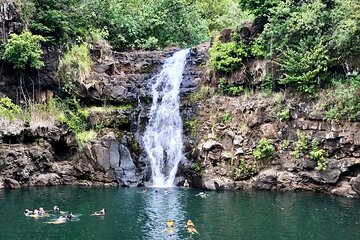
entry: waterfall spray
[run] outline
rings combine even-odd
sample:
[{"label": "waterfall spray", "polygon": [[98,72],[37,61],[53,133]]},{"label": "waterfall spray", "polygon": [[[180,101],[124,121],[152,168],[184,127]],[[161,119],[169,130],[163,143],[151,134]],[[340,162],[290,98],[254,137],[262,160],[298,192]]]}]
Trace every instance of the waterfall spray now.
[{"label": "waterfall spray", "polygon": [[189,49],[185,49],[175,53],[172,57],[168,58],[165,63],[161,72],[156,77],[152,87],[152,94],[153,100],[149,115],[149,122],[146,128],[143,138],[145,149],[151,164],[152,178],[154,187],[172,187],[182,155],[183,140],[182,137],[182,120],[180,116],[179,105],[179,98],[180,87]]}]

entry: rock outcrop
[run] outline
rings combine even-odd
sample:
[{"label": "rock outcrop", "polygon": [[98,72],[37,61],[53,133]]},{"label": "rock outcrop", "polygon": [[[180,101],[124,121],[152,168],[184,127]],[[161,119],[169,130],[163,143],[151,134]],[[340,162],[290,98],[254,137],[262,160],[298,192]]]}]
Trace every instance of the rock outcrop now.
[{"label": "rock outcrop", "polygon": [[[78,83],[77,93],[84,103],[96,105],[87,108],[89,112],[88,123],[91,128],[101,127],[97,139],[93,140],[83,149],[79,149],[73,133],[55,119],[44,121],[30,121],[30,127],[23,120],[9,121],[0,117],[0,188],[15,188],[39,185],[44,186],[78,184],[88,186],[104,185],[139,186],[150,179],[141,137],[148,120],[147,116],[150,101],[149,88],[149,83],[152,77],[159,71],[164,60],[175,52],[177,48],[170,48],[163,51],[153,51],[113,52],[103,46],[95,45],[91,53],[95,63],[87,80]],[[55,77],[57,63],[52,63],[58,51],[51,48],[44,58],[47,67],[39,73],[41,77],[39,89],[43,89],[33,96],[39,102],[46,102],[50,98],[60,93],[61,89]],[[202,65],[207,52],[208,43],[194,48],[189,59],[185,79],[181,87],[182,98],[185,98],[197,88],[202,79]],[[0,85],[0,96],[8,96],[16,99],[18,88],[15,75],[11,76],[12,69],[9,67],[4,70]],[[192,107],[183,104],[182,113],[185,119],[193,113]],[[103,106],[105,101],[108,106]]]},{"label": "rock outcrop", "polygon": [[[199,173],[194,176],[194,185],[211,190],[224,188],[218,183],[219,179],[229,179],[236,183],[228,185],[233,189],[248,189],[294,191],[305,190],[325,192],[351,197],[359,196],[360,162],[360,136],[358,132],[360,128],[359,118],[356,122],[338,121],[326,121],[323,113],[319,112],[316,100],[302,100],[302,96],[290,93],[275,93],[264,95],[260,93],[236,98],[221,96],[214,96],[201,102],[198,106],[198,115],[194,120],[197,124],[192,133],[196,135],[194,150],[197,154],[197,164],[200,165],[202,181],[197,180]],[[253,153],[262,138],[268,139],[275,148],[274,153],[265,159],[256,159]],[[321,157],[315,159],[311,157],[311,152],[321,150]],[[286,117],[280,116],[278,112],[286,112]],[[320,160],[325,166],[319,170]],[[316,146],[313,145],[316,140]]]}]

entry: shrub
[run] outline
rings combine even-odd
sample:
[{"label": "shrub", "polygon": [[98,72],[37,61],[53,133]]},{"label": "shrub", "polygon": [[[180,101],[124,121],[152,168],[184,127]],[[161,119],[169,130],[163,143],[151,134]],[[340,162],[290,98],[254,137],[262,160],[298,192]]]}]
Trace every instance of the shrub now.
[{"label": "shrub", "polygon": [[280,149],[282,150],[286,150],[290,145],[290,141],[287,139],[285,139],[281,141],[280,145]]},{"label": "shrub", "polygon": [[76,133],[84,132],[85,131],[89,129],[88,122],[89,113],[86,109],[82,108],[79,100],[75,98],[69,98],[64,101],[59,101],[62,111],[63,111],[61,115],[59,115],[59,120],[63,123],[67,125],[72,130]]},{"label": "shrub", "polygon": [[212,46],[209,50],[210,62],[212,67],[215,71],[225,73],[229,73],[238,68],[245,57],[247,57],[247,53],[245,49],[245,45],[241,42],[237,43],[233,42],[225,43],[221,43],[219,40],[215,40]]},{"label": "shrub", "polygon": [[233,84],[227,82],[225,78],[220,78],[219,81],[219,86],[224,94],[231,96],[239,96],[244,90],[243,86],[237,86]]},{"label": "shrub", "polygon": [[2,58],[14,66],[16,69],[23,70],[28,66],[36,69],[40,69],[45,65],[41,60],[41,56],[42,52],[41,48],[40,43],[46,40],[42,36],[34,35],[26,31],[20,34],[10,34],[10,38],[9,42],[5,46],[5,50]]},{"label": "shrub", "polygon": [[81,150],[85,147],[88,142],[96,138],[97,134],[94,130],[91,130],[87,131],[77,132],[75,137],[78,144],[80,150]]},{"label": "shrub", "polygon": [[325,150],[321,149],[319,149],[318,144],[319,143],[315,140],[312,141],[312,146],[311,150],[309,154],[311,159],[317,162],[317,165],[315,169],[318,171],[321,171],[326,170],[328,162],[325,158],[324,156],[325,152]]},{"label": "shrub", "polygon": [[329,109],[326,114],[326,119],[336,119],[334,120],[346,119],[350,121],[356,120],[359,114],[360,110],[360,76],[352,77],[345,80],[345,82],[336,82],[335,84],[336,88],[327,96],[326,100],[329,105]]},{"label": "shrub", "polygon": [[345,62],[353,56],[358,56],[360,52],[360,2],[351,0],[335,0],[334,8],[331,12],[331,17],[333,29],[331,32],[332,34],[330,42],[331,42],[331,45],[336,53],[339,62]]},{"label": "shrub", "polygon": [[58,76],[64,84],[64,90],[71,93],[74,89],[75,82],[83,82],[90,72],[93,63],[91,59],[89,49],[87,44],[83,44],[79,45],[74,45],[70,50],[66,52],[62,58],[59,63]]},{"label": "shrub", "polygon": [[315,91],[315,87],[326,80],[326,73],[328,68],[329,62],[329,58],[327,55],[326,45],[324,43],[320,42],[313,46],[312,43],[305,41],[300,41],[299,45],[293,47],[284,52],[279,62],[278,63],[283,71],[284,75],[280,80],[280,84],[287,84],[296,88],[300,92],[313,94]]},{"label": "shrub", "polygon": [[249,166],[248,165],[245,160],[241,158],[239,162],[239,166],[235,169],[234,174],[234,179],[237,180],[247,179],[248,178],[255,175],[259,170],[257,165],[256,164]]},{"label": "shrub", "polygon": [[[94,127],[90,126],[88,121],[89,113],[89,109],[83,108],[79,100],[75,98],[68,98],[64,100],[56,100],[59,108],[59,112],[57,116],[60,122],[68,126],[75,134],[76,139],[80,150],[82,150],[88,141],[92,140],[97,136],[97,132],[100,132],[103,126],[100,124]],[[111,107],[110,110],[115,110],[119,109],[119,107]]]},{"label": "shrub", "polygon": [[20,117],[23,111],[22,111],[21,107],[13,103],[11,99],[7,97],[3,97],[5,98],[0,98],[0,116],[1,118],[5,118],[9,120],[12,120],[18,117]]},{"label": "shrub", "polygon": [[300,158],[305,152],[308,148],[308,141],[307,137],[304,133],[299,130],[296,131],[297,140],[294,151],[290,154],[296,158]]},{"label": "shrub", "polygon": [[280,107],[275,114],[275,119],[279,120],[280,121],[288,121],[290,118],[290,112],[289,108],[285,107]]},{"label": "shrub", "polygon": [[253,156],[254,156],[256,160],[266,160],[272,157],[275,151],[275,147],[272,142],[268,139],[264,138],[262,138],[259,142],[256,148],[253,152]]}]

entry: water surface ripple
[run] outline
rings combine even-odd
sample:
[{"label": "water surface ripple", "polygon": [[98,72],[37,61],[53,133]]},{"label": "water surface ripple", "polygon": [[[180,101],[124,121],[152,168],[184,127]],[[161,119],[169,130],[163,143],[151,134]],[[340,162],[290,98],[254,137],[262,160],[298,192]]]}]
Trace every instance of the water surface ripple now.
[{"label": "water surface ripple", "polygon": [[[351,240],[360,239],[360,201],[326,195],[310,193],[238,192],[207,192],[208,198],[197,197],[198,190],[186,190],[177,188],[165,189],[150,188],[144,194],[140,188],[96,188],[74,187],[43,187],[8,191],[10,190],[0,190],[0,239],[20,240],[33,239],[41,240],[50,239],[63,240],[84,239],[100,239],[104,240],[121,239],[224,239],[256,240],[265,239],[303,239],[312,240],[347,239]],[[49,210],[55,205],[59,205],[62,210],[70,210],[76,214],[82,214],[79,221],[58,225],[50,225],[45,223],[50,219],[34,219],[25,217],[22,211],[26,208],[32,209],[42,207]],[[185,225],[188,218],[193,221],[199,234],[191,236],[186,231]],[[167,233],[165,223],[167,219],[173,219],[175,223],[174,233],[170,237]],[[104,217],[89,216],[91,213],[104,207],[108,214]]]}]

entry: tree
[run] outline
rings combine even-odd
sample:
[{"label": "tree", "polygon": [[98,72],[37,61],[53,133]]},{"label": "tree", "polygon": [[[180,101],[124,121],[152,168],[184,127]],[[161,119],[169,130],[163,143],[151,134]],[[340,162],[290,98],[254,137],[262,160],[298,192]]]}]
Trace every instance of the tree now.
[{"label": "tree", "polygon": [[28,66],[37,69],[43,68],[44,64],[41,58],[42,51],[41,49],[40,42],[45,41],[43,37],[38,35],[34,35],[26,31],[20,34],[11,34],[9,42],[5,46],[5,50],[3,55],[3,59],[12,64],[16,69],[23,70]]}]

